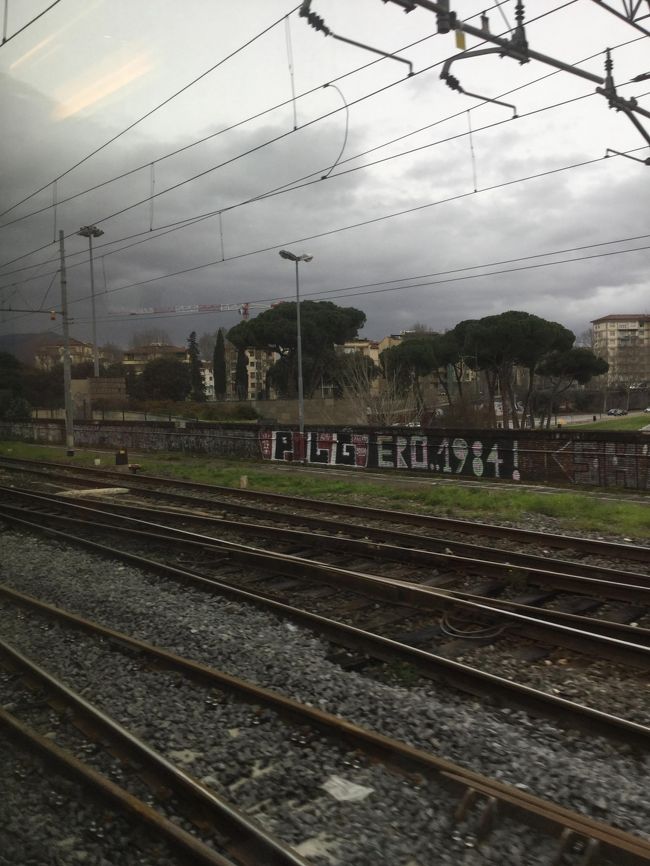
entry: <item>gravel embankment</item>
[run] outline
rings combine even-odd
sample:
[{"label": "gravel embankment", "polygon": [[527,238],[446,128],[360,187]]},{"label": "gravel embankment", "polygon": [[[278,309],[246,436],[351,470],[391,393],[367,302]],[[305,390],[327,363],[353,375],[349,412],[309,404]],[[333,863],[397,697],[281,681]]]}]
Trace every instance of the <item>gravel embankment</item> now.
[{"label": "gravel embankment", "polygon": [[[411,690],[378,683],[359,674],[344,672],[326,660],[328,645],[301,629],[263,612],[198,592],[81,551],[7,530],[2,534],[1,577],[10,586],[205,663],[269,687],[493,776],[643,835],[650,825],[650,805],[646,795],[649,760],[599,739],[561,731],[554,724],[529,718],[523,713],[486,707],[467,697],[433,685]],[[429,866],[495,864],[532,864],[549,862],[549,846],[528,831],[505,823],[478,849],[469,826],[454,831],[449,822],[449,799],[433,784],[414,785],[337,748],[304,730],[291,736],[272,712],[256,710],[168,674],[144,669],[135,657],[107,649],[106,644],[58,627],[5,603],[0,634],[113,714],[119,721],[257,817],[283,839],[299,847],[314,864]],[[373,790],[363,801],[340,803],[321,787],[333,774]],[[11,778],[10,812],[23,801]]]},{"label": "gravel embankment", "polygon": [[137,828],[105,805],[88,798],[88,793],[75,783],[44,768],[40,761],[0,736],[0,761],[2,768],[0,787],[0,866],[64,866],[80,864],[90,866],[182,866],[161,843],[149,839]]}]

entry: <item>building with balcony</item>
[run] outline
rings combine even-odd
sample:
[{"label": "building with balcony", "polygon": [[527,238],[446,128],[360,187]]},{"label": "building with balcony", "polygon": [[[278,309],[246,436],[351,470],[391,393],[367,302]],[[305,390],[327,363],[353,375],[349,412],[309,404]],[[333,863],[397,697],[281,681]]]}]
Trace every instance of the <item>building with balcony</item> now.
[{"label": "building with balcony", "polygon": [[[62,338],[46,345],[41,345],[35,352],[34,359],[36,367],[43,370],[49,370],[58,364],[63,364],[64,348],[64,342]],[[89,343],[85,343],[70,337],[69,342],[69,348],[71,364],[74,365],[86,362],[93,362],[93,345]]]},{"label": "building with balcony", "polygon": [[606,360],[609,365],[609,370],[605,377],[607,385],[620,384],[631,386],[639,386],[646,382],[650,382],[650,314],[616,314],[602,317],[592,321],[593,347],[594,353]]},{"label": "building with balcony", "polygon": [[187,348],[160,343],[153,343],[132,348],[125,351],[122,363],[127,371],[130,371],[138,375],[142,373],[147,363],[158,358],[173,358],[189,365],[189,354]]}]

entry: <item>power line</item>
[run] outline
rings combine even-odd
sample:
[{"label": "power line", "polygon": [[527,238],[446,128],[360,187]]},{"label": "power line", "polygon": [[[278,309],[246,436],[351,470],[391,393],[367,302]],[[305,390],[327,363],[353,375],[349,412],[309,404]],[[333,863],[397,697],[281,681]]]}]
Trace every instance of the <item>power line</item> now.
[{"label": "power line", "polygon": [[[381,294],[394,291],[401,291],[463,281],[497,275],[501,275],[614,256],[650,249],[650,244],[629,249],[618,250],[531,264],[460,276],[447,276],[468,270],[475,270],[499,264],[515,263],[529,259],[556,254],[555,252],[542,253],[516,259],[509,259],[498,262],[463,267],[424,276],[445,276],[445,279],[403,284],[420,277],[404,277],[393,280],[330,290],[321,290],[304,293],[305,297],[312,296],[321,298],[334,297],[339,298]],[[265,298],[256,298],[248,302],[234,302],[228,306],[241,305],[245,303],[259,304],[292,301],[294,294]],[[186,312],[138,314],[138,318],[175,318],[187,315],[201,315],[201,310],[191,310]],[[132,320],[133,314],[117,314],[102,317],[100,321],[106,322],[122,320]],[[618,242],[620,241],[607,241],[600,244],[586,245],[556,252],[572,252]],[[78,324],[90,321],[83,318],[75,318]],[[385,283],[403,283],[386,287]],[[638,236],[646,239],[650,234]],[[371,288],[375,286],[385,286],[382,288]],[[216,311],[208,310],[211,315]]]},{"label": "power line", "polygon": [[[287,137],[292,134],[294,130],[291,130],[264,142],[257,146],[235,156],[227,160],[174,185],[125,207],[107,216],[95,219],[93,222],[98,223],[104,223],[113,218],[151,201],[157,197],[179,188],[184,185],[205,176],[209,173],[232,163],[237,160],[256,152],[269,145],[277,142]],[[180,221],[180,228],[190,225],[196,220],[206,218],[231,210],[235,206],[230,206],[206,214]],[[393,87],[397,84],[403,83],[401,79],[397,81],[364,95],[350,104],[354,105],[373,97]],[[312,125],[330,117],[347,107],[343,106],[321,115],[299,128],[304,129]],[[528,86],[553,75],[558,74],[559,70],[555,70],[531,82],[525,83],[502,94],[499,96],[504,96]],[[43,250],[49,248],[49,243],[4,263],[0,267],[4,267]],[[554,9],[548,10],[535,18],[531,19],[529,23],[535,22],[547,16],[568,6],[572,5],[577,0],[571,0]],[[434,123],[406,135],[415,134],[447,120],[465,113],[465,109],[460,111]],[[421,74],[444,64],[447,61],[439,61],[419,71],[415,75]],[[255,196],[241,204],[244,204],[261,199],[277,192],[272,190],[271,193]],[[637,39],[633,39],[614,47],[616,48],[624,47],[644,37],[637,37]],[[290,183],[299,183],[312,175],[306,175],[305,177]],[[380,146],[381,147],[386,146],[406,136],[401,136],[399,138]],[[359,158],[371,151],[367,151],[358,155],[353,158]],[[290,184],[286,184],[279,188],[280,191]],[[585,59],[588,60],[602,52],[600,52]],[[161,228],[168,228],[175,224],[169,224]],[[344,173],[339,171],[334,177]],[[350,159],[342,161],[347,163]],[[41,210],[49,209],[50,206]],[[487,101],[480,104],[486,104]],[[585,62],[583,60],[577,62]],[[129,237],[123,239],[129,239]]]},{"label": "power line", "polygon": [[[462,193],[442,199],[339,227],[299,238],[288,240],[265,247],[228,257],[224,260],[220,259],[132,283],[106,290],[97,294],[106,295],[191,273],[221,264],[225,261],[234,261],[274,250],[281,246],[296,245],[308,241],[330,236],[357,228],[375,224],[386,220],[419,212],[436,206],[489,192],[574,169],[603,162],[608,157],[595,158],[544,171],[485,187],[473,192]],[[90,296],[84,296],[75,302],[81,302]]]},{"label": "power line", "polygon": [[[322,169],[293,180],[281,186],[259,194],[232,205],[174,223],[159,227],[159,233],[152,237],[150,232],[141,232],[135,235],[109,242],[103,246],[109,246],[144,234],[146,238],[135,243],[104,253],[104,255],[112,255],[142,243],[157,239],[173,231],[195,225],[199,222],[212,217],[252,203],[307,187],[319,183],[323,178]],[[469,132],[462,132],[397,154],[393,154],[375,161],[359,166],[334,173],[331,177],[335,178],[378,165],[384,162],[399,158],[467,136]],[[518,116],[522,119],[584,99],[592,97],[596,94],[592,92],[546,106],[534,109]],[[402,139],[407,136],[402,136],[384,144],[367,150],[343,160],[340,165],[356,160],[369,153]],[[474,134],[495,128],[505,123],[511,122],[512,117],[473,129]],[[0,287],[0,289],[22,284],[40,278],[45,275],[38,275]],[[415,131],[420,132],[453,118],[464,112],[460,112]],[[31,265],[16,270],[20,271],[39,266]],[[627,152],[631,153],[645,148],[641,147]],[[521,85],[518,89],[528,85]],[[315,180],[307,180],[315,177]],[[0,276],[8,276],[8,273]],[[499,96],[509,95],[506,93]]]},{"label": "power line", "polygon": [[61,1],[59,0],[55,0],[50,5],[40,13],[34,17],[22,27],[10,36],[6,38],[7,16],[7,11],[5,6],[5,12],[3,28],[2,47],[16,37],[30,26],[36,21],[42,17]]},{"label": "power line", "polygon": [[[99,183],[52,203],[15,218],[0,225],[0,229],[4,228],[56,207],[67,203],[132,175],[191,149],[221,135],[236,129],[290,104],[295,100],[301,99],[322,90],[325,85],[320,84],[293,97],[276,104],[220,130],[209,134],[186,145],[169,152],[154,160],[149,161]],[[379,58],[347,72],[328,82],[333,84],[381,62],[385,58]],[[434,33],[417,40],[399,50],[406,50],[438,35]],[[41,189],[45,189],[55,181],[49,183]],[[11,210],[19,205],[15,205]]]},{"label": "power line", "polygon": [[[272,106],[220,130],[209,134],[189,144],[171,151],[156,159],[142,164],[69,196],[30,212],[0,225],[0,229],[44,212],[48,210],[76,199],[125,178],[142,170],[186,151],[270,113],[323,89],[326,85],[318,85],[299,94]],[[383,61],[386,57],[381,57],[353,69],[327,82],[331,85]],[[432,33],[397,49],[393,53],[405,51],[435,37],[438,33]],[[14,209],[55,182],[57,178],[6,211],[0,213],[0,217]],[[486,11],[498,8],[503,0],[498,1]],[[471,20],[483,13],[477,13],[466,20]],[[68,172],[72,171],[77,166],[73,166]]]},{"label": "power line", "polygon": [[[145,120],[191,87],[206,76],[248,47],[283,21],[286,14],[277,20],[191,81],[119,132],[58,176],[6,210],[0,213],[0,217],[5,215],[63,178]],[[296,6],[287,14],[291,14],[301,7]]]}]

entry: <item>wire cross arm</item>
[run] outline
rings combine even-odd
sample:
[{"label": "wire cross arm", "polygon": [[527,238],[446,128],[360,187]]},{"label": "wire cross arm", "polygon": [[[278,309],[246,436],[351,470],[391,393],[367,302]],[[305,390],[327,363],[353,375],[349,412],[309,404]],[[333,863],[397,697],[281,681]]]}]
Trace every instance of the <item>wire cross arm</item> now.
[{"label": "wire cross arm", "polygon": [[395,54],[386,52],[363,43],[335,34],[330,28],[326,26],[323,19],[315,13],[310,11],[311,0],[303,0],[299,13],[300,16],[306,18],[309,24],[316,30],[324,33],[325,36],[330,36],[335,39],[345,43],[379,55],[408,65],[409,69],[408,77],[414,76],[413,65],[410,61]]},{"label": "wire cross arm", "polygon": [[[514,119],[518,116],[516,106],[512,104],[490,97],[467,91],[460,83],[457,78],[450,73],[451,64],[455,61],[474,57],[482,55],[498,53],[502,55],[501,48],[494,48],[480,49],[468,52],[463,52],[447,59],[443,65],[440,77],[451,89],[468,96],[484,101],[500,105],[512,109]],[[528,61],[522,60],[522,63]]]},{"label": "wire cross arm", "polygon": [[641,163],[645,165],[650,166],[650,157],[643,159],[611,148],[607,148],[605,158],[609,158],[611,155],[622,156],[633,160]]}]

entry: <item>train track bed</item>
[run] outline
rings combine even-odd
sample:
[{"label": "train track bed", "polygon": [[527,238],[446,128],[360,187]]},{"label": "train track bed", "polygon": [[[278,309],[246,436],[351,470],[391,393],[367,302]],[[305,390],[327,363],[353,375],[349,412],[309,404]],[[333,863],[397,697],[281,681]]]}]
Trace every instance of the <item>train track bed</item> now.
[{"label": "train track bed", "polygon": [[[12,587],[130,634],[266,686],[499,779],[514,784],[642,836],[650,825],[650,807],[646,794],[648,759],[626,747],[558,729],[556,725],[511,710],[486,707],[477,701],[430,684],[410,690],[380,683],[328,662],[329,644],[271,614],[189,589],[85,552],[16,532],[3,533],[2,578]],[[504,822],[476,853],[472,827],[461,825],[452,835],[445,810],[429,784],[410,786],[353,755],[323,756],[321,739],[309,737],[287,749],[286,729],[278,740],[273,719],[212,693],[208,698],[197,687],[152,670],[84,636],[73,635],[3,601],[2,634],[32,656],[43,659],[89,697],[103,684],[101,698],[121,722],[146,731],[161,750],[182,755],[193,775],[210,777],[289,842],[312,845],[313,863],[383,864],[532,864],[549,862],[548,847],[533,835]],[[364,800],[342,805],[321,788],[332,774],[374,789]],[[288,817],[281,805],[286,803],[292,789],[296,807]],[[339,840],[346,840],[344,854],[336,853]]]},{"label": "train track bed", "polygon": [[[516,623],[488,625],[481,629],[457,616],[390,603],[383,599],[374,602],[361,592],[321,582],[317,579],[292,576],[291,563],[278,575],[229,561],[218,549],[170,548],[158,539],[132,537],[118,529],[102,530],[92,522],[81,530],[88,537],[101,538],[107,533],[117,538],[119,548],[199,570],[227,583],[326,617],[335,617],[341,621],[468,664],[472,667],[579,702],[642,724],[648,723],[644,695],[647,688],[647,668],[637,670],[638,664],[624,667],[601,661],[597,653],[591,660],[562,646],[554,647],[551,636],[533,643]],[[333,651],[332,658],[345,667],[357,667],[366,663],[366,658]],[[630,628],[623,632],[623,638],[648,645],[649,637],[643,628]],[[392,665],[373,667],[373,676],[394,676]],[[413,671],[404,670],[404,680],[413,679]],[[362,570],[368,571],[368,562],[361,562]],[[587,620],[584,628],[594,628]],[[97,521],[105,519],[98,513]]]},{"label": "train track bed", "polygon": [[394,510],[388,505],[386,509],[358,507],[343,511],[355,498],[347,496],[338,501],[309,499],[194,483],[168,478],[156,478],[116,471],[14,459],[2,456],[0,460],[0,480],[49,492],[68,487],[83,489],[122,486],[128,489],[119,498],[151,507],[152,502],[167,508],[175,504],[200,513],[220,513],[249,522],[273,522],[280,526],[314,528],[313,521],[325,518],[333,525],[316,531],[332,532],[336,523],[341,534],[351,533],[353,527],[375,529],[388,528],[416,536],[440,537],[442,550],[449,543],[470,543],[508,552],[531,554],[544,558],[559,558],[596,567],[630,570],[632,562],[636,571],[650,576],[650,560],[646,551],[634,552],[638,545],[628,537],[605,537],[601,534],[585,533],[578,537],[562,532],[561,523],[551,517],[523,516],[519,524],[490,524],[488,515],[485,523],[441,518],[430,512],[426,514],[410,513]]},{"label": "train track bed", "polygon": [[[41,760],[11,745],[3,736],[0,740],[3,769],[3,795],[0,799],[0,862],[8,864],[119,864],[123,866],[182,866],[181,861],[159,843],[147,842],[141,830],[102,803],[89,800],[87,791],[77,783],[53,773]],[[0,677],[0,688],[4,694],[4,684]]]}]

